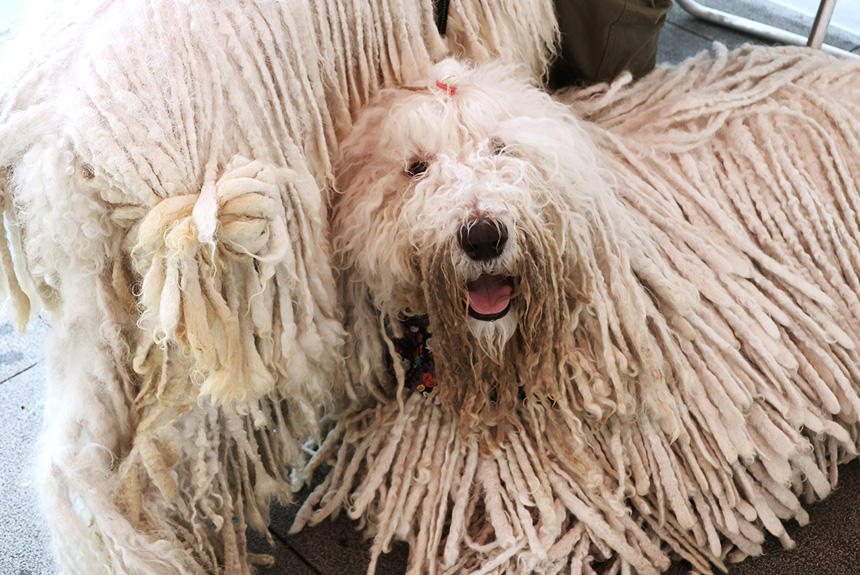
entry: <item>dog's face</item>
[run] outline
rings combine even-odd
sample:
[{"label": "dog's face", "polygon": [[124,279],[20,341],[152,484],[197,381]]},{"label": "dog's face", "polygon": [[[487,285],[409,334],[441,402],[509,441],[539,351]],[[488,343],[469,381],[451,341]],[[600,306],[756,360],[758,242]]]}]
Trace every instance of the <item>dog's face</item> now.
[{"label": "dog's face", "polygon": [[336,168],[338,193],[334,200],[332,228],[337,257],[345,271],[346,281],[364,283],[375,308],[389,319],[404,315],[428,315],[442,383],[446,373],[493,390],[492,396],[504,394],[503,386],[515,397],[518,388],[527,387],[547,365],[535,365],[557,353],[587,299],[592,274],[582,254],[590,250],[592,199],[603,190],[591,143],[571,114],[510,68],[493,65],[471,70],[449,60],[438,65],[425,85],[384,91],[361,113],[350,136],[344,142]]}]

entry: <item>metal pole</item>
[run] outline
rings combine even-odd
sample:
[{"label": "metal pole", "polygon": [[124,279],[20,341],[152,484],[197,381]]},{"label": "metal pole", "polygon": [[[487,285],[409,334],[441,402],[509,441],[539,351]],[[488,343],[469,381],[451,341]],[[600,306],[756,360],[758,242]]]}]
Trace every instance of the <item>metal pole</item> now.
[{"label": "metal pole", "polygon": [[811,48],[821,48],[836,4],[836,0],[821,0],[807,44]]},{"label": "metal pole", "polygon": [[[675,0],[680,7],[695,17],[715,24],[733,29],[777,43],[804,46],[813,40],[812,36],[808,39],[800,35],[775,27],[729,13],[707,7],[694,0]],[[827,18],[820,21],[825,29],[831,17],[836,0],[821,0],[818,14]],[[835,55],[857,58],[860,56],[839,48],[818,42],[821,50]],[[816,32],[816,26],[821,26],[817,17],[813,30],[813,36]],[[827,11],[825,15],[823,9]]]}]

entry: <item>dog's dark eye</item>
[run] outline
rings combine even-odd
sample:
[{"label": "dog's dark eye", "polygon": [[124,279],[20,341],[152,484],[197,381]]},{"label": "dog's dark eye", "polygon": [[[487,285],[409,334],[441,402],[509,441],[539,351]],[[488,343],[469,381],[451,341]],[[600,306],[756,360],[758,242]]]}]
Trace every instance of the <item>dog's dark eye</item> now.
[{"label": "dog's dark eye", "polygon": [[423,174],[427,169],[427,165],[425,161],[421,160],[416,160],[409,165],[406,171],[406,174],[411,177],[414,177]]},{"label": "dog's dark eye", "polygon": [[491,138],[489,145],[493,155],[500,155],[506,152],[507,146],[504,141],[498,138],[493,137],[495,138]]}]

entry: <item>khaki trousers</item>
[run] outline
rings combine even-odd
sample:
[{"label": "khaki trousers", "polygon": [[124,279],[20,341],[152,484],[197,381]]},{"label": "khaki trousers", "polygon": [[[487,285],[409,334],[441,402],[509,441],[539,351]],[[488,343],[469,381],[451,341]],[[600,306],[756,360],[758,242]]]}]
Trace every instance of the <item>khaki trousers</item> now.
[{"label": "khaki trousers", "polygon": [[559,56],[550,71],[550,87],[557,88],[572,84],[588,84],[611,80],[624,70],[628,70],[636,77],[644,75],[655,66],[658,37],[672,4],[671,0],[555,0],[556,8],[561,35]]}]

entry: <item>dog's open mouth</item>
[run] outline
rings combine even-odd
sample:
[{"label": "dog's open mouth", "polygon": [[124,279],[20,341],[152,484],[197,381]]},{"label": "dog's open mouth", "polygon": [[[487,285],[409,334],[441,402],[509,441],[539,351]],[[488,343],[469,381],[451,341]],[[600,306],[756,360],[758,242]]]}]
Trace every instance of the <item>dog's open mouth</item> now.
[{"label": "dog's open mouth", "polygon": [[481,275],[480,277],[467,283],[467,287],[469,294],[469,315],[476,319],[484,321],[492,321],[504,317],[510,309],[511,299],[513,288],[513,279],[507,276],[499,275]]}]

